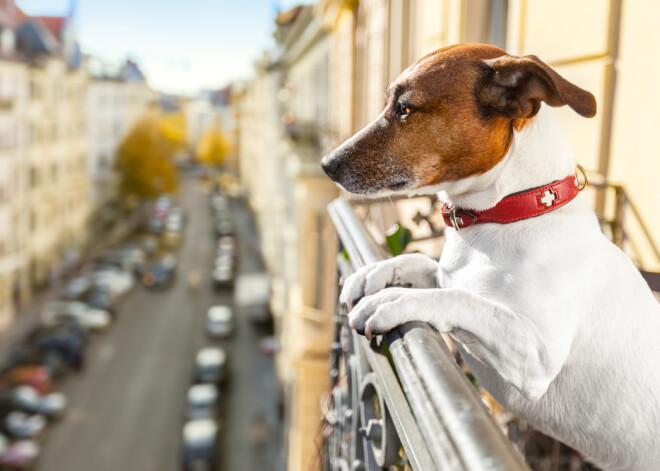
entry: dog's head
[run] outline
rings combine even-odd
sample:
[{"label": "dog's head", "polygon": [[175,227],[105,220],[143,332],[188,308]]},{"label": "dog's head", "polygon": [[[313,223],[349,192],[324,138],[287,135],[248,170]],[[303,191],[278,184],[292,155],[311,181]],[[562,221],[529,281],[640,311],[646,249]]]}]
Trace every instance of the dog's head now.
[{"label": "dog's head", "polygon": [[591,117],[596,114],[596,103],[593,95],[568,82],[535,56],[515,57],[494,46],[479,44],[462,44],[441,49],[426,56],[408,68],[387,88],[386,107],[374,121],[322,160],[322,168],[336,182],[350,192],[366,194],[382,191],[411,190],[480,174],[495,166],[505,155],[511,143],[514,129],[520,129],[538,113],[542,101],[553,106],[568,105],[582,116]]}]

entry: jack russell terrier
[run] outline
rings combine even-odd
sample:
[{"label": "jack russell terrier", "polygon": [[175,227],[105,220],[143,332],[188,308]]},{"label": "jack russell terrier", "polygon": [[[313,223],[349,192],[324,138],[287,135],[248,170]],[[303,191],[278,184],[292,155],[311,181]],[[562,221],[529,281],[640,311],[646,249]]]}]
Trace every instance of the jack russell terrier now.
[{"label": "jack russell terrier", "polygon": [[585,118],[596,115],[595,97],[566,80],[535,56],[516,57],[490,45],[465,44],[434,51],[405,70],[388,88],[386,105],[380,116],[321,161],[325,172],[345,190],[355,193],[437,193],[444,202],[443,216],[447,225],[446,239],[439,263],[421,254],[403,255],[362,268],[346,280],[339,300],[350,307],[349,325],[369,338],[412,320],[425,321],[455,339],[461,355],[480,383],[506,408],[545,433],[577,449],[597,466],[609,470],[660,470],[660,306],[631,260],[603,236],[593,210],[577,196],[576,162],[549,107],[567,105]]}]

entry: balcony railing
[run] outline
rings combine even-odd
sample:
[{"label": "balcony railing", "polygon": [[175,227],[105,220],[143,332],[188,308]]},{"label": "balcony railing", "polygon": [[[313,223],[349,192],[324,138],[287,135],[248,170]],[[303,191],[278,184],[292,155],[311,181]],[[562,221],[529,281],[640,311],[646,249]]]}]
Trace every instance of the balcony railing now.
[{"label": "balcony railing", "polygon": [[[378,470],[382,469],[447,470],[527,470],[523,459],[503,433],[486,408],[475,388],[456,362],[441,335],[425,324],[416,322],[408,323],[370,342],[349,328],[345,310],[338,305],[335,339],[332,357],[332,390],[324,409],[326,437],[323,449],[323,468],[333,470]],[[345,278],[363,265],[385,259],[384,251],[371,237],[349,203],[339,198],[330,205],[329,210],[341,243],[338,264],[339,275]]]}]

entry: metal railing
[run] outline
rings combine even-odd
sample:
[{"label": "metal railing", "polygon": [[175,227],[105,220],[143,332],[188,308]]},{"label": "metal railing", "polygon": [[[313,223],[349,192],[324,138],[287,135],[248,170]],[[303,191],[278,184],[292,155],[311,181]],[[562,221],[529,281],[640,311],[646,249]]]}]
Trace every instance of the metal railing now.
[{"label": "metal railing", "polygon": [[653,263],[660,264],[660,251],[641,213],[632,200],[623,186],[610,183],[600,176],[592,176],[589,181],[589,187],[593,188],[600,199],[605,200],[610,196],[612,200],[611,211],[597,211],[598,218],[605,233],[608,234],[613,243],[628,253],[643,272],[644,266],[639,260],[643,258],[636,243],[630,235],[628,226],[636,226],[638,230],[638,236],[647,247],[649,254],[653,254]]},{"label": "metal railing", "polygon": [[[417,322],[408,323],[370,342],[349,328],[345,310],[338,306],[332,358],[332,391],[324,410],[328,432],[324,447],[324,468],[334,470],[378,470],[390,467],[423,471],[450,470],[527,470],[524,460],[504,435],[485,407],[474,387],[457,364],[441,335],[425,324]],[[344,278],[363,265],[385,259],[384,251],[373,241],[347,201],[338,198],[328,207],[343,249],[338,256],[338,270]]]}]

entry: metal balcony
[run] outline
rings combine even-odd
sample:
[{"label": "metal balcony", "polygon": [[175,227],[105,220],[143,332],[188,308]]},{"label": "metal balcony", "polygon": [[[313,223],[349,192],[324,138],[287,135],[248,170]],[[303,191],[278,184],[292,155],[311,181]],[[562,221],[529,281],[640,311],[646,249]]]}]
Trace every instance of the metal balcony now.
[{"label": "metal balcony", "polygon": [[[332,390],[324,409],[326,426],[323,453],[324,470],[354,470],[409,469],[424,471],[447,470],[528,470],[522,458],[502,432],[484,405],[474,386],[459,367],[441,335],[426,324],[414,322],[402,326],[370,342],[355,333],[347,324],[346,312],[338,305],[335,338],[332,356]],[[330,205],[329,210],[341,243],[338,265],[339,274],[343,279],[364,265],[384,259],[384,251],[371,237],[349,203],[339,198]]]}]

